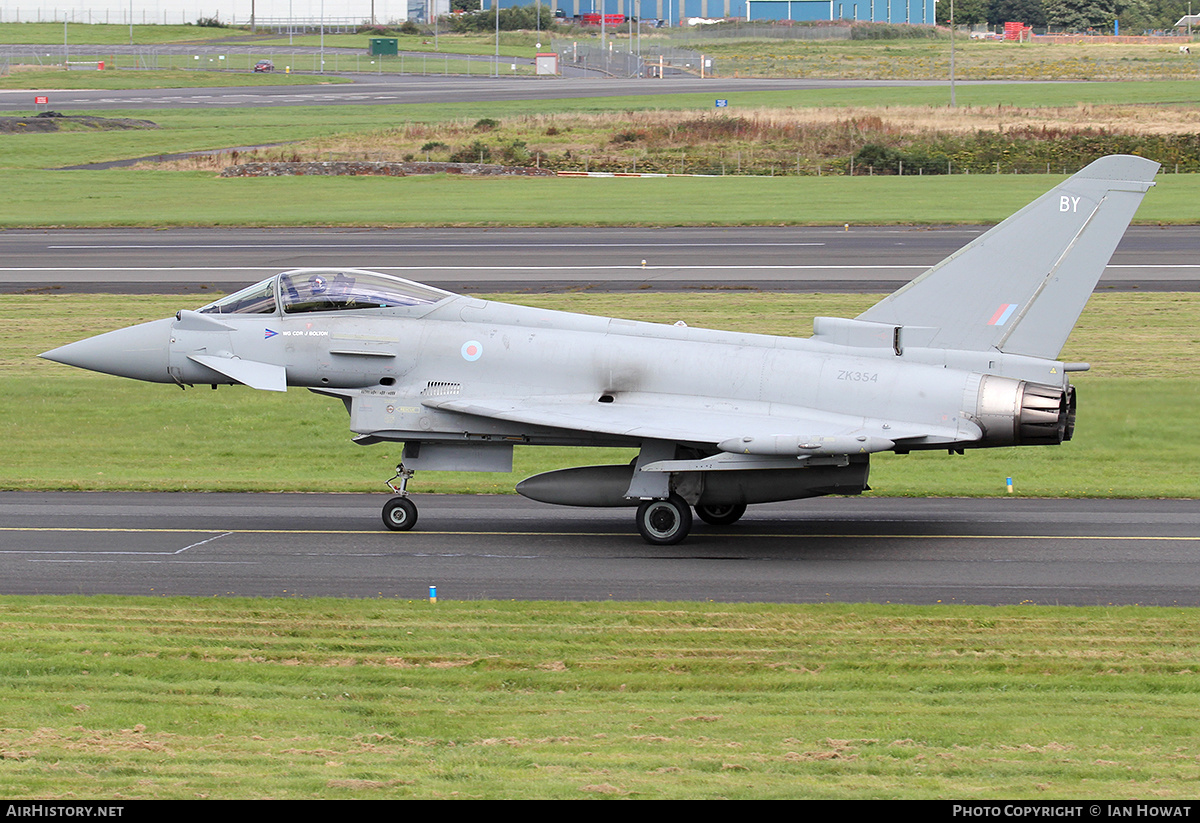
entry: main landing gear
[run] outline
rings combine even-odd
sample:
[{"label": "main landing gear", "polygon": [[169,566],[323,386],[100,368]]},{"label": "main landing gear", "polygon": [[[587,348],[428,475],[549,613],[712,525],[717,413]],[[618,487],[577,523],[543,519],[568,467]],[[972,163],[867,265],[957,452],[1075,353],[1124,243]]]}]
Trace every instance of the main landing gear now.
[{"label": "main landing gear", "polygon": [[678,494],[672,494],[669,498],[646,500],[639,505],[636,516],[636,523],[640,534],[646,542],[656,545],[673,545],[683,540],[690,531],[692,524],[692,513],[687,503]]},{"label": "main landing gear", "polygon": [[[638,530],[645,541],[654,545],[674,545],[686,538],[693,524],[692,514],[686,502],[678,494],[672,494],[668,498],[648,500],[641,503],[638,508],[636,518]],[[696,515],[710,525],[730,525],[742,517],[746,510],[746,504],[726,504],[722,505],[699,505],[695,507]]]},{"label": "main landing gear", "polygon": [[[414,471],[406,469],[401,463],[397,467],[395,476],[386,482],[389,487],[397,496],[391,498],[385,503],[382,513],[383,524],[389,529],[396,531],[404,531],[411,530],[417,522],[418,516],[418,509],[408,495],[407,488],[407,483],[414,476]],[[398,478],[400,482],[398,485],[394,483]]]},{"label": "main landing gear", "polygon": [[705,522],[711,525],[723,526],[735,523],[743,516],[747,508],[745,503],[737,504],[713,505],[703,505],[697,504],[695,508],[696,514]]}]

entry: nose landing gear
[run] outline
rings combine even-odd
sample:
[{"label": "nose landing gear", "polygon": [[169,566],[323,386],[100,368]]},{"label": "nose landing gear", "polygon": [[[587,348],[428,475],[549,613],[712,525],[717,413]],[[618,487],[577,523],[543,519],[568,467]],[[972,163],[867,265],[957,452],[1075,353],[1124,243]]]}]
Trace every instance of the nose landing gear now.
[{"label": "nose landing gear", "polygon": [[[407,483],[413,476],[415,471],[404,468],[402,463],[397,466],[395,475],[385,483],[398,496],[390,498],[384,505],[382,512],[383,523],[388,529],[396,531],[404,531],[411,530],[416,524],[418,517],[418,511],[416,506],[410,498],[407,491]],[[400,480],[398,485],[393,481]]]}]

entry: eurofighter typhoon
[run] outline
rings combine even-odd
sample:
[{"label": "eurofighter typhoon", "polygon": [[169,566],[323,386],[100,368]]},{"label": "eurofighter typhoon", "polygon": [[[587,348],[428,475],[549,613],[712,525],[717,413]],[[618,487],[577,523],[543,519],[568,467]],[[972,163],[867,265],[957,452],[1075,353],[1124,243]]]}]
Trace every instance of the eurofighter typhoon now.
[{"label": "eurofighter typhoon", "polygon": [[1135,156],[1109,156],[1098,160],[854,319],[816,318],[810,338],[781,337],[620,320],[489,302],[385,275],[353,269],[286,271],[194,311],[89,338],[42,354],[49,360],[119,376],[182,386],[240,384],[268,392],[302,387],[343,401],[357,444],[404,443],[382,519],[390,530],[411,530],[419,515],[407,487],[416,470],[511,471],[514,444],[636,447],[638,456],[628,465],[598,465],[548,472],[520,481],[516,491],[535,500],[570,506],[635,506],[637,530],[651,544],[674,544],[688,536],[695,513],[708,524],[732,525],[750,504],[865,491],[873,453],[1060,444],[1072,437],[1077,400],[1068,376],[1089,366],[1056,359],[1160,165]]}]

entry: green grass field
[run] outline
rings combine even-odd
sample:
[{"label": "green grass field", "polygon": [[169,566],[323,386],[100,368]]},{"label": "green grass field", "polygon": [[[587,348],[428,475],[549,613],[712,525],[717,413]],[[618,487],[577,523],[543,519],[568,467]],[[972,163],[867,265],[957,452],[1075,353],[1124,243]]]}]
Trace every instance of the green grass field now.
[{"label": "green grass field", "polygon": [[0,797],[76,801],[90,799],[693,798],[907,798],[1046,801],[1074,798],[1189,800],[1200,777],[1200,743],[1193,718],[1200,691],[1200,653],[1191,609],[832,605],[411,602],[382,593],[376,601],[0,597],[5,630],[0,640]]},{"label": "green grass field", "polygon": [[[131,31],[128,24],[111,23],[41,22],[10,22],[0,23],[0,42],[7,44],[63,45],[65,35],[68,43],[73,42],[97,45],[129,45]],[[172,43],[192,43],[203,42],[240,31],[201,27],[192,25],[147,25],[135,24],[132,29],[134,45],[154,45]]]},{"label": "green grass field", "polygon": [[[115,171],[42,172],[13,170],[0,175],[12,188],[0,206],[0,227],[61,226],[369,226],[757,225],[980,224],[997,223],[1062,180],[1060,175],[1025,175],[909,177],[752,177],[637,179],[536,178],[465,178],[460,176],[219,178],[208,172]],[[1200,222],[1200,179],[1195,174],[1163,177],[1139,210],[1136,222],[1157,224]]]},{"label": "green grass field", "polygon": [[[950,46],[947,39],[935,40],[860,41],[757,41],[697,42],[690,46],[715,58],[717,72],[722,76],[789,77],[813,77],[847,79],[942,79],[950,77]],[[955,75],[958,80],[1035,80],[1078,81],[1193,79],[1200,68],[1200,56],[1180,53],[1176,42],[1151,44],[1050,43],[1038,41],[1022,43],[958,40],[955,45]]]}]

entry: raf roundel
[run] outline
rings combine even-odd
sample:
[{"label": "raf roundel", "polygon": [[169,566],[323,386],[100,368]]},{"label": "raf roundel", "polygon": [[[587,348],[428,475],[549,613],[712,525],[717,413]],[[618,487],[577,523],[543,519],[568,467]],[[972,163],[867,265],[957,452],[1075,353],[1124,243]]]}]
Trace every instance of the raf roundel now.
[{"label": "raf roundel", "polygon": [[470,340],[463,344],[461,351],[462,357],[469,362],[473,362],[479,359],[482,354],[482,346],[478,341]]}]

